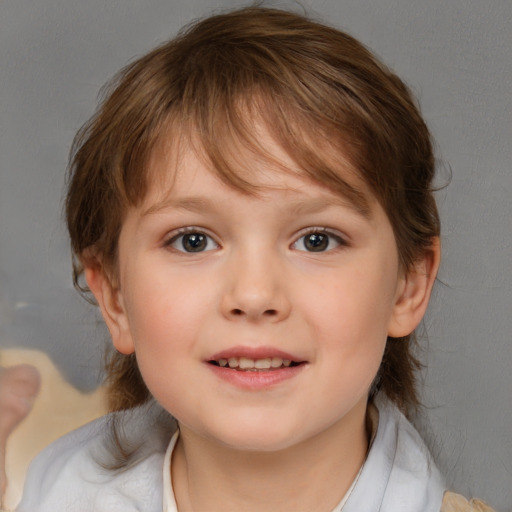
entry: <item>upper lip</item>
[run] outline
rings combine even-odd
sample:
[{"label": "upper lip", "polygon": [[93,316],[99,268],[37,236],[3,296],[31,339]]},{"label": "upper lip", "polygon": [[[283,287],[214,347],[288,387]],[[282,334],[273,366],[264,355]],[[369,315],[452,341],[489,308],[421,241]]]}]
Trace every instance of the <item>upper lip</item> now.
[{"label": "upper lip", "polygon": [[242,357],[255,360],[269,358],[279,358],[289,360],[296,362],[302,362],[303,359],[292,354],[273,347],[263,346],[258,347],[242,346],[236,346],[223,350],[212,355],[208,360],[213,361],[217,361],[221,359],[238,358]]}]

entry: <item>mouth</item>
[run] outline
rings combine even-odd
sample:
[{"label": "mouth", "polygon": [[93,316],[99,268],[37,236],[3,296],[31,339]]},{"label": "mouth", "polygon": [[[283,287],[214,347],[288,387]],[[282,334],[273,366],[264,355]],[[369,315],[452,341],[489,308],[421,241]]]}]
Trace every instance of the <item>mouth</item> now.
[{"label": "mouth", "polygon": [[290,368],[299,366],[305,364],[305,361],[295,361],[278,357],[270,357],[255,359],[244,357],[229,357],[209,360],[208,363],[214,366],[230,370],[246,372],[268,372],[280,370],[286,368]]},{"label": "mouth", "polygon": [[296,354],[288,353],[271,346],[263,346],[255,347],[239,345],[211,355],[205,362],[217,377],[229,384],[245,391],[256,391],[269,390],[289,380],[297,378],[309,363]]}]

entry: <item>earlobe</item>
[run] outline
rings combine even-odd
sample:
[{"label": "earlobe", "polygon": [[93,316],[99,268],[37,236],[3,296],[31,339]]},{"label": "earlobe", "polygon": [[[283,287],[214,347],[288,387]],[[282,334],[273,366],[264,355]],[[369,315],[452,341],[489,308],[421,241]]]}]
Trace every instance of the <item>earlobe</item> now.
[{"label": "earlobe", "polygon": [[402,279],[397,295],[392,316],[388,330],[388,336],[393,337],[403,337],[409,335],[420,323],[426,311],[437,274],[440,262],[440,242],[438,237],[434,237],[430,247],[426,249],[422,258],[418,260]]},{"label": "earlobe", "polygon": [[100,263],[96,262],[96,264],[86,264],[84,272],[87,283],[91,291],[94,295],[98,303],[104,320],[110,333],[115,348],[121,353],[126,354],[130,354],[134,352],[134,346],[121,294],[119,288],[113,285],[111,280],[106,274]]}]

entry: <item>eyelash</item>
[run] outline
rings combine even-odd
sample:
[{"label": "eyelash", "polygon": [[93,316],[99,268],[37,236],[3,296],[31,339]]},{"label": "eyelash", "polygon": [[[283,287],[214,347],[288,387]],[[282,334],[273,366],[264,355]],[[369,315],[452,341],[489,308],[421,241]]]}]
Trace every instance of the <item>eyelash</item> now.
[{"label": "eyelash", "polygon": [[[175,250],[175,251],[187,254],[192,254],[202,252],[206,252],[214,248],[218,248],[219,244],[209,235],[202,229],[194,227],[186,227],[179,230],[172,235],[169,239],[165,241],[164,246]],[[204,236],[206,239],[206,247],[212,243],[215,244],[215,247],[204,250],[192,251],[187,251],[183,245],[184,241],[183,237],[188,234],[191,235],[195,235]],[[181,244],[182,248],[175,247],[174,244],[179,242],[180,238],[182,240]]]},{"label": "eyelash", "polygon": [[[335,233],[324,227],[314,227],[312,228],[308,228],[300,233],[298,237],[291,247],[297,250],[307,252],[329,252],[349,245],[345,238],[339,234]],[[302,240],[305,245],[306,237],[311,236],[312,235],[323,235],[327,237],[327,242],[328,246],[324,249],[320,248],[321,249],[317,251],[313,250],[308,251],[307,249],[298,249],[297,246]],[[331,241],[333,241],[337,244],[336,247],[328,247],[331,245]]]},{"label": "eyelash", "polygon": [[[291,244],[290,248],[300,251],[314,253],[316,252],[320,253],[329,252],[349,245],[342,236],[323,227],[312,227],[301,231],[295,241]],[[193,226],[180,229],[176,232],[164,243],[164,247],[171,248],[178,252],[188,254],[207,252],[219,247],[219,244],[209,235],[199,228]],[[187,250],[184,245],[185,241],[184,237],[188,234],[193,235],[198,235],[199,238],[195,241],[198,250]],[[307,238],[314,235],[319,235],[319,239],[310,238],[309,242],[314,243],[310,250],[306,249]],[[181,247],[175,246],[181,240]],[[302,242],[303,249],[297,246]],[[334,242],[337,246],[331,247]],[[210,247],[213,242],[214,247]],[[195,249],[192,245],[190,248]]]}]

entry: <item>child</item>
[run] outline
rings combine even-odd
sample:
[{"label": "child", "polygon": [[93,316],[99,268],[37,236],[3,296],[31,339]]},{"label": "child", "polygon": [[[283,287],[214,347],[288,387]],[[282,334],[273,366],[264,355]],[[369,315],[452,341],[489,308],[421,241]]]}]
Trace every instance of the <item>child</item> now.
[{"label": "child", "polygon": [[50,446],[34,461],[19,512],[68,511],[289,511],[400,512],[484,509],[484,505],[446,493],[443,481],[419,436],[404,416],[418,405],[412,333],[425,313],[440,259],[438,214],[432,192],[434,165],[430,135],[406,86],[358,42],[345,34],[290,12],[254,7],[205,19],[123,70],[95,116],[76,137],[66,207],[75,265],[75,282],[84,291],[82,275],[97,300],[117,351],[108,364],[112,414],[72,433]]}]

